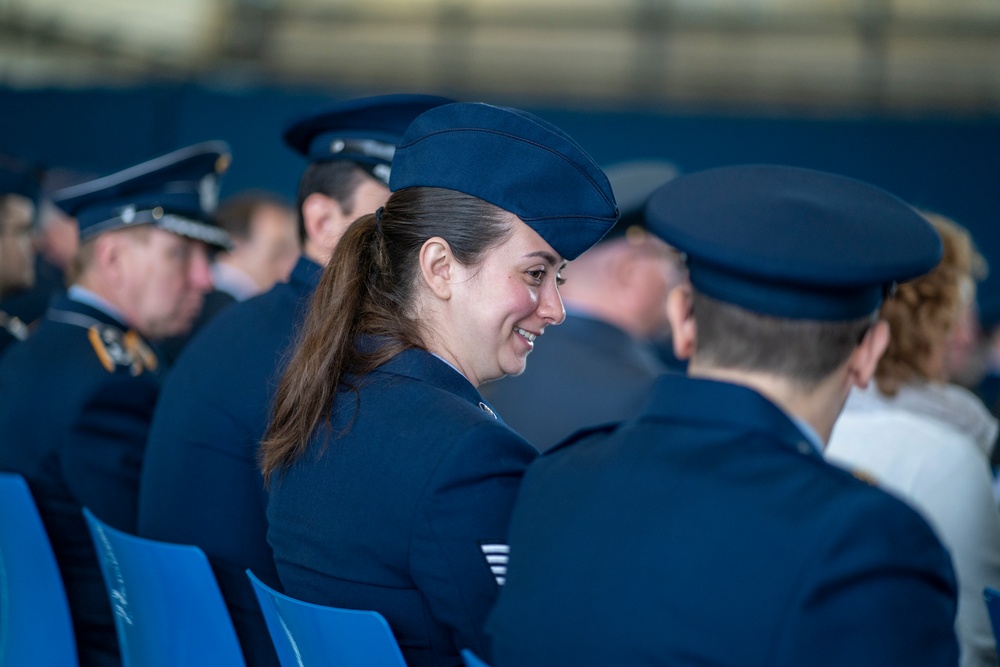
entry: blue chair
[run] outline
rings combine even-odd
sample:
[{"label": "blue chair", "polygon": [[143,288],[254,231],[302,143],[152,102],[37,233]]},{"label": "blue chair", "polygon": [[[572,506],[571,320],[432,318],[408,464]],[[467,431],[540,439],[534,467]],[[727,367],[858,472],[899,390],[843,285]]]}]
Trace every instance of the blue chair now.
[{"label": "blue chair", "polygon": [[1000,590],[989,587],[985,587],[983,593],[984,599],[987,607],[990,620],[995,640],[1000,647]]},{"label": "blue chair", "polygon": [[247,570],[262,610],[282,667],[304,667],[325,666],[348,667],[407,667],[402,654],[385,618],[377,612],[334,608],[301,601],[276,591],[262,582],[251,571]]},{"label": "blue chair", "polygon": [[245,667],[245,661],[229,614],[206,556],[195,546],[173,544],[137,537],[113,528],[95,517],[88,508],[83,511],[95,546],[114,615],[124,667],[150,667],[185,666]]},{"label": "blue chair", "polygon": [[462,649],[461,654],[466,667],[489,667],[489,665],[481,659],[469,649]]},{"label": "blue chair", "polygon": [[43,523],[26,481],[18,474],[0,473],[0,665],[7,667],[78,665],[74,633],[64,585]]}]

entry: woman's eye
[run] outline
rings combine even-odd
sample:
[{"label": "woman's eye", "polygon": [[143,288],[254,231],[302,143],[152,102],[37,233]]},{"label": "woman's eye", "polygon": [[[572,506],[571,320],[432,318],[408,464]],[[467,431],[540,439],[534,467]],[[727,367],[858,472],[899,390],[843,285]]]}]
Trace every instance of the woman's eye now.
[{"label": "woman's eye", "polygon": [[556,284],[557,286],[561,286],[565,284],[566,280],[561,274],[557,274],[556,279]]},{"label": "woman's eye", "polygon": [[527,273],[536,283],[540,283],[544,277],[547,272],[543,269],[537,269],[533,270],[529,270]]}]

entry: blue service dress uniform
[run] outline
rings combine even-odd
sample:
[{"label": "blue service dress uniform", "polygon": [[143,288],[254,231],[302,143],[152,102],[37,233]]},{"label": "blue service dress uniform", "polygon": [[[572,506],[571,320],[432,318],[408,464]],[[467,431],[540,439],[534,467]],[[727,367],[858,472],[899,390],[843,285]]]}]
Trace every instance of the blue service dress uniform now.
[{"label": "blue service dress uniform", "polygon": [[329,430],[321,427],[301,458],[272,483],[268,507],[269,537],[282,585],[289,595],[317,604],[378,611],[387,618],[409,667],[461,666],[458,650],[466,648],[485,654],[482,627],[505,575],[508,517],[524,470],[538,452],[495,417],[476,389],[456,370],[426,351],[410,348],[361,379],[356,394],[344,390],[337,394]]},{"label": "blue service dress uniform", "polygon": [[483,385],[482,393],[508,424],[541,451],[546,451],[581,428],[622,420],[636,416],[644,404],[654,380],[669,369],[655,356],[652,348],[612,324],[580,314],[567,313],[565,321],[557,327],[549,327],[530,355],[526,370],[520,375],[506,377]]},{"label": "blue service dress uniform", "polygon": [[754,667],[933,665],[957,665],[958,649],[954,633],[955,583],[949,557],[925,521],[901,501],[829,464],[790,419],[771,402],[744,386],[667,374],[658,380],[649,404],[637,421],[582,434],[542,456],[526,474],[511,524],[508,582],[489,620],[493,667],[699,665]]},{"label": "blue service dress uniform", "polygon": [[28,480],[51,540],[66,586],[83,665],[118,664],[118,651],[112,614],[91,540],[80,510],[85,506],[117,529],[135,532],[136,504],[143,449],[160,384],[156,359],[138,335],[112,316],[80,301],[61,296],[55,300],[31,338],[13,347],[0,362],[0,469],[20,473]]},{"label": "blue service dress uniform", "polygon": [[248,568],[267,583],[278,586],[271,550],[267,543],[266,492],[256,461],[257,447],[265,431],[284,353],[294,339],[296,329],[323,269],[307,258],[300,258],[287,283],[280,283],[266,293],[227,308],[187,345],[166,379],[149,436],[140,489],[138,534],[160,540],[198,545],[209,556],[249,663],[256,666],[278,664],[259,607],[244,570]]}]

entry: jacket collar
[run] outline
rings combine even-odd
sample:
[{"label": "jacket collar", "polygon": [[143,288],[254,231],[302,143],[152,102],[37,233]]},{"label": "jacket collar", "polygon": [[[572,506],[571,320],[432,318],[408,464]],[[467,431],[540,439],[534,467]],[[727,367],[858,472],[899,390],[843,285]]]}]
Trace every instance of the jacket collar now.
[{"label": "jacket collar", "polygon": [[112,325],[124,331],[128,329],[128,325],[111,314],[90,304],[75,300],[64,295],[60,295],[54,298],[46,314],[46,318],[51,320],[60,321],[79,319],[81,326],[86,318],[98,323]]},{"label": "jacket collar", "polygon": [[494,411],[470,382],[460,373],[441,359],[422,349],[410,348],[402,352],[378,368],[376,372],[391,374],[415,379],[462,398],[502,422]]},{"label": "jacket collar", "polygon": [[664,374],[655,383],[645,409],[639,417],[640,421],[667,421],[672,424],[722,427],[732,431],[766,435],[805,455],[822,458],[822,454],[784,411],[759,393],[745,386],[701,378],[694,378],[677,374]]}]

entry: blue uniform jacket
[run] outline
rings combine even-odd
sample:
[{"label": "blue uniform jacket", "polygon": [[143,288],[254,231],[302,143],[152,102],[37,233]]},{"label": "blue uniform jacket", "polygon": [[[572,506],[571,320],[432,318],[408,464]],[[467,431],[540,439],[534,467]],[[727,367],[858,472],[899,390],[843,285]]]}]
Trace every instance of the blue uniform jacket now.
[{"label": "blue uniform jacket", "polygon": [[198,333],[222,311],[237,303],[236,298],[229,293],[218,289],[214,289],[205,294],[202,309],[188,332],[158,342],[158,349],[161,355],[165,359],[168,366],[173,367],[181,352]]},{"label": "blue uniform jacket", "polygon": [[624,331],[608,323],[581,315],[567,314],[566,320],[559,326],[547,328],[531,353],[525,371],[520,375],[506,377],[482,386],[482,393],[509,425],[540,450],[545,451],[580,429],[636,416],[644,404],[655,379],[668,369],[653,353],[653,348],[633,338]]},{"label": "blue uniform jacket", "polygon": [[160,385],[154,359],[134,333],[126,334],[126,326],[96,308],[59,296],[29,339],[11,348],[0,362],[0,469],[21,473],[28,480],[51,539],[65,582],[83,664],[116,664],[118,654],[113,619],[92,542],[80,511],[87,505],[99,518],[122,530],[134,532],[142,452]]},{"label": "blue uniform jacket", "polygon": [[357,395],[341,391],[336,397],[328,442],[321,427],[302,458],[272,484],[268,507],[269,537],[284,590],[291,595],[317,604],[378,611],[387,617],[410,667],[461,666],[458,650],[466,648],[485,654],[482,626],[506,573],[508,519],[523,472],[538,452],[496,418],[472,385],[461,374],[428,352],[411,348],[364,377]]},{"label": "blue uniform jacket", "polygon": [[489,620],[493,667],[698,665],[756,667],[956,666],[958,649],[954,633],[957,591],[949,557],[925,521],[903,502],[829,464],[782,411],[759,394],[742,386],[667,374],[658,380],[649,404],[638,420],[584,434],[549,452],[528,469],[511,522],[509,580]]},{"label": "blue uniform jacket", "polygon": [[145,537],[200,546],[211,560],[249,663],[255,666],[278,664],[256,599],[244,571],[249,568],[265,582],[277,586],[277,576],[267,541],[266,494],[256,462],[257,447],[265,431],[282,361],[323,269],[318,264],[301,257],[288,283],[278,284],[268,292],[225,309],[188,343],[165,381],[149,437],[140,490],[139,533]]}]

